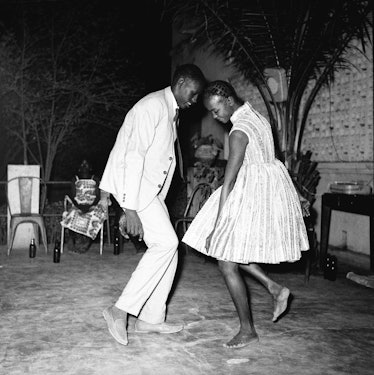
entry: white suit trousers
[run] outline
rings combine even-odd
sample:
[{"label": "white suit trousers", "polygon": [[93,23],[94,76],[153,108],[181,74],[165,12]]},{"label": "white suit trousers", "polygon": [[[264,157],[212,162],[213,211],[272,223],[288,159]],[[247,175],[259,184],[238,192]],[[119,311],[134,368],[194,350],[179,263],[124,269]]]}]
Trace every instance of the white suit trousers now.
[{"label": "white suit trousers", "polygon": [[179,241],[170,220],[167,208],[164,202],[160,197],[156,197],[144,210],[137,212],[142,223],[144,232],[144,241],[148,247],[115,305],[116,307],[149,323],[156,324],[164,322],[166,311],[166,301],[172,286],[177,266],[178,258],[177,249]]}]

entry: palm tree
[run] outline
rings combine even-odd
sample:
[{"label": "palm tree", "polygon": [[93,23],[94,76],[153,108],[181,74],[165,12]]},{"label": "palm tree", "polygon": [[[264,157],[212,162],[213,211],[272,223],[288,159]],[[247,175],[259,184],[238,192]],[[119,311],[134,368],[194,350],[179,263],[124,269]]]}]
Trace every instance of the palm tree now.
[{"label": "palm tree", "polygon": [[[209,46],[211,50],[233,66],[249,81],[257,87],[265,103],[273,129],[280,129],[278,137],[281,141],[281,150],[288,167],[291,171],[300,165],[300,151],[304,130],[310,109],[317,94],[324,85],[328,85],[332,82],[336,71],[351,66],[345,57],[348,50],[356,48],[354,41],[359,40],[364,54],[367,43],[371,43],[372,17],[370,1],[362,0],[174,0],[165,3],[165,13],[170,15],[176,29],[188,36],[176,48],[193,48]],[[284,76],[285,90],[288,94],[279,99],[273,95],[271,82],[266,79],[270,68]]]}]

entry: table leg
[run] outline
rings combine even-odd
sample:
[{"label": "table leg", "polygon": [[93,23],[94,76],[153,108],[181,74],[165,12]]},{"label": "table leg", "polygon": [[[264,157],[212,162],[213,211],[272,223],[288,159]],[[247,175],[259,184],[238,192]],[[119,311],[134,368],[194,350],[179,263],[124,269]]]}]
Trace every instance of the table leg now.
[{"label": "table leg", "polygon": [[324,203],[322,201],[321,227],[320,249],[320,270],[324,270],[325,266],[327,253],[329,236],[330,226],[331,212],[331,208],[322,204]]},{"label": "table leg", "polygon": [[374,216],[370,216],[370,224],[369,228],[370,236],[369,242],[370,250],[370,270],[373,271],[374,271]]}]

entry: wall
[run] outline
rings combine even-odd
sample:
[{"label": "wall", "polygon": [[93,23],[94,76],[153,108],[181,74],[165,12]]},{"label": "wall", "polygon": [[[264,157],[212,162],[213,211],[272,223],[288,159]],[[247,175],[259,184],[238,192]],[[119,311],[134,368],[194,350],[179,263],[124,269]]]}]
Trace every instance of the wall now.
[{"label": "wall", "polygon": [[[373,54],[372,47],[368,47],[366,57],[356,51],[352,52],[348,57],[353,65],[352,69],[345,69],[336,75],[335,83],[329,88],[322,89],[312,106],[305,131],[302,147],[302,151],[311,150],[313,154],[312,159],[319,162],[318,168],[321,178],[317,191],[317,199],[313,207],[317,213],[317,223],[316,227],[318,239],[320,234],[321,195],[327,191],[330,183],[336,181],[354,181],[361,180],[373,186],[373,60]],[[203,71],[208,80],[221,79],[230,81],[243,99],[249,100],[255,109],[267,116],[266,108],[258,91],[254,86],[245,82],[240,75],[222,61],[219,57],[212,55],[210,49],[200,49],[197,53],[188,48],[184,48],[183,52],[174,56],[174,63],[188,62],[197,64]],[[364,216],[338,212],[333,212],[330,234],[330,244],[336,246],[346,245],[349,250],[364,254],[369,254],[369,218]],[[227,130],[206,115],[202,121],[202,134],[214,134],[222,140]],[[174,42],[178,42],[178,35],[174,33]]]},{"label": "wall", "polygon": [[[346,69],[337,73],[335,81],[330,88],[324,88],[316,98],[308,118],[302,146],[302,150],[311,150],[313,154],[313,159],[319,162],[318,168],[321,175],[321,180],[317,189],[317,199],[315,205],[317,213],[317,227],[319,236],[320,220],[321,195],[328,191],[330,182],[339,181],[363,181],[373,187],[373,177],[374,173],[373,154],[374,145],[373,136],[373,53],[372,46],[368,46],[366,57],[356,50],[352,51],[347,57],[352,65],[352,69]],[[339,247],[346,247],[350,250],[369,255],[369,217],[333,211],[331,221],[330,244]]]},{"label": "wall", "polygon": [[[182,49],[177,49],[173,56],[173,70],[176,65],[187,63],[193,63],[200,67],[208,81],[211,81],[219,79],[228,81],[232,83],[240,97],[251,102],[252,106],[266,116],[267,116],[266,108],[262,99],[257,89],[250,83],[246,82],[238,72],[226,63],[218,56],[214,55],[209,48],[193,50],[187,45]],[[204,112],[201,121],[201,136],[212,134],[224,143],[225,134],[228,134],[229,128],[226,126],[215,121],[211,116]],[[173,38],[173,43],[174,47],[180,41],[181,35],[174,31]],[[223,159],[223,153],[219,156]]]}]

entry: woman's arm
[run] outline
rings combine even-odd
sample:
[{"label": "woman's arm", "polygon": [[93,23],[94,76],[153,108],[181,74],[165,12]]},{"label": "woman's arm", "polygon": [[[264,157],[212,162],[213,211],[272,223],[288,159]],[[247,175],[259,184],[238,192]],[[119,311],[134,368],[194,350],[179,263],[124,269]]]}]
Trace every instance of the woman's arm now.
[{"label": "woman's arm", "polygon": [[229,156],[225,171],[224,181],[221,192],[218,211],[216,220],[213,231],[210,235],[207,240],[206,248],[209,249],[210,241],[221,213],[223,207],[226,201],[228,196],[232,190],[236,181],[239,170],[242,165],[244,159],[245,153],[246,148],[248,143],[248,139],[247,135],[243,132],[239,130],[235,130],[230,134],[229,141]]}]

